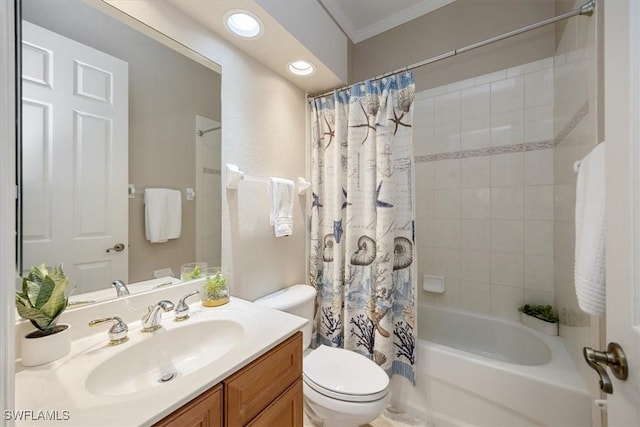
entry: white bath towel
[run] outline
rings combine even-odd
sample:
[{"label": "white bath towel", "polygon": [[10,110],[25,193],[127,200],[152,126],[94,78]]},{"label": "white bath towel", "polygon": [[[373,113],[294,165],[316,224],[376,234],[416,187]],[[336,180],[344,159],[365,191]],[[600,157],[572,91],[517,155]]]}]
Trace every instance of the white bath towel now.
[{"label": "white bath towel", "polygon": [[180,237],[181,233],[181,192],[177,190],[158,188],[146,188],[145,193],[145,237],[152,243],[163,243],[170,239],[175,239]]},{"label": "white bath towel", "polygon": [[293,224],[294,182],[287,179],[271,177],[268,184],[270,204],[270,224],[274,226],[275,236],[277,237],[290,236],[293,231]]},{"label": "white bath towel", "polygon": [[605,143],[600,143],[581,161],[577,179],[575,225],[576,229],[575,254],[575,289],[580,308],[587,313],[598,316],[604,316],[606,310],[605,273]]}]

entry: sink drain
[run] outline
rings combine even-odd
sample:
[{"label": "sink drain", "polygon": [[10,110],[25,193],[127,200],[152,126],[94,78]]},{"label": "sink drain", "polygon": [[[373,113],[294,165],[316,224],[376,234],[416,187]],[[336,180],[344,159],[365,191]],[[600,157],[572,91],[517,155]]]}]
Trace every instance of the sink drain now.
[{"label": "sink drain", "polygon": [[172,380],[177,376],[177,372],[169,372],[162,374],[162,375],[157,382],[164,383],[168,382]]}]

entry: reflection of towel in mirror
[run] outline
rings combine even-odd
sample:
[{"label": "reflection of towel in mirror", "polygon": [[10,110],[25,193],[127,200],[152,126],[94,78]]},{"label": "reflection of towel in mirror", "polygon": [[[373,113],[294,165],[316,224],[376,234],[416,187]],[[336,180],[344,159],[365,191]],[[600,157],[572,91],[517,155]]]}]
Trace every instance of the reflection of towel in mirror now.
[{"label": "reflection of towel in mirror", "polygon": [[290,236],[293,231],[293,206],[294,182],[286,179],[270,177],[268,186],[270,199],[270,224],[274,226],[275,236],[277,237]]},{"label": "reflection of towel in mirror", "polygon": [[161,243],[165,242],[169,239],[175,239],[180,237],[181,233],[181,192],[177,190],[158,188],[147,188],[145,191],[145,237],[152,243]]},{"label": "reflection of towel in mirror", "polygon": [[603,317],[605,313],[606,292],[605,287],[605,143],[603,142],[594,148],[581,162],[577,178],[575,224],[576,229],[575,256],[575,286],[578,302],[581,309],[590,314]]}]

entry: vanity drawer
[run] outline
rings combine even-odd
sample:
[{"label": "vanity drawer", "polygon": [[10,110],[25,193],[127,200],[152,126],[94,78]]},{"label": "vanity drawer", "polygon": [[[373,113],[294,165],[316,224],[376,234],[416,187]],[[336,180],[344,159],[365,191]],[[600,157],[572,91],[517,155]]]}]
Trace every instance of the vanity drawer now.
[{"label": "vanity drawer", "polygon": [[304,422],[303,419],[303,392],[302,379],[298,379],[287,391],[263,411],[248,424],[247,427],[271,427],[275,426],[282,427],[302,427]]},{"label": "vanity drawer", "polygon": [[226,425],[232,427],[245,425],[266,408],[302,376],[302,332],[297,332],[296,334],[272,350],[224,381]]},{"label": "vanity drawer", "polygon": [[223,407],[222,385],[217,385],[155,424],[153,427],[222,427]]}]

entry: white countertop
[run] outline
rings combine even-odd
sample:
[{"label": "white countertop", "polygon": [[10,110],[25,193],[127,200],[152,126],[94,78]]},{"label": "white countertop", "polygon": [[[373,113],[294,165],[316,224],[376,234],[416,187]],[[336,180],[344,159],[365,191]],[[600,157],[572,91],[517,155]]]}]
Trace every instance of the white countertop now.
[{"label": "white countertop", "polygon": [[[183,322],[173,322],[173,312],[164,314],[162,329],[154,333],[140,333],[140,322],[129,323],[129,342],[116,346],[109,346],[106,331],[102,329],[95,334],[73,341],[70,354],[61,359],[38,367],[26,368],[16,362],[15,405],[16,410],[32,411],[30,418],[42,415],[39,411],[50,411],[46,414],[69,420],[53,422],[69,426],[146,426],[158,421],[280,343],[305,324],[305,319],[257,305],[232,296],[228,304],[214,308],[203,308],[199,302],[190,305],[191,318]],[[86,379],[95,367],[129,347],[145,340],[152,339],[155,334],[212,319],[232,319],[240,322],[244,329],[243,337],[239,343],[216,361],[190,374],[180,376],[169,382],[149,388],[145,391],[116,396],[96,395],[87,390]],[[16,422],[17,426],[44,426],[43,420],[25,420]]]}]

